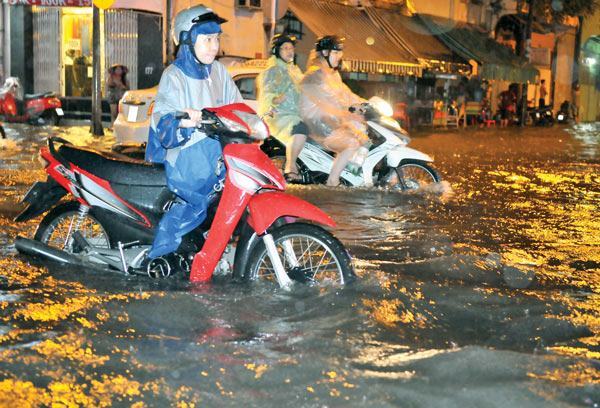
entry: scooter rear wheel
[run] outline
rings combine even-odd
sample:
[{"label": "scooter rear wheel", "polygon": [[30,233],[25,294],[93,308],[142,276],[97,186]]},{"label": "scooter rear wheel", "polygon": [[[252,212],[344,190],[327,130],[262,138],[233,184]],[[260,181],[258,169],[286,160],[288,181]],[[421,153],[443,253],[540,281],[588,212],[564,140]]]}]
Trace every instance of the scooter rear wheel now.
[{"label": "scooter rear wheel", "polygon": [[61,116],[58,115],[55,110],[49,110],[44,113],[43,118],[46,123],[54,126],[58,126],[61,120]]},{"label": "scooter rear wheel", "polygon": [[34,239],[50,246],[70,253],[74,252],[72,233],[79,231],[84,238],[94,247],[105,248],[111,248],[110,241],[108,234],[98,220],[89,213],[81,217],[79,210],[80,206],[79,202],[71,201],[59,205],[46,214],[42,220],[35,234]]},{"label": "scooter rear wheel", "polygon": [[[323,228],[315,225],[303,223],[292,223],[276,228],[272,233],[274,241],[284,267],[289,276],[293,280],[311,284],[329,283],[334,284],[346,284],[356,279],[349,254],[339,240]],[[264,243],[261,239],[253,249],[250,255],[244,277],[245,281],[265,280],[276,281],[275,272]]]}]

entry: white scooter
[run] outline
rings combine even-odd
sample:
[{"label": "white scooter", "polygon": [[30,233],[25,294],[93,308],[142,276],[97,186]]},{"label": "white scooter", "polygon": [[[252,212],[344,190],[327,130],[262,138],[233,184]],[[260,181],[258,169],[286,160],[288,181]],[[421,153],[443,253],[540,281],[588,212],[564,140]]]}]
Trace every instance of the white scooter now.
[{"label": "white scooter", "polygon": [[[381,98],[373,97],[359,109],[367,121],[368,135],[372,144],[362,167],[353,171],[348,167],[343,170],[340,177],[341,183],[348,186],[362,186],[367,187],[378,186],[401,190],[411,190],[421,188],[429,184],[440,182],[441,178],[438,173],[431,165],[433,159],[428,155],[408,147],[410,139],[397,122],[390,117],[393,111],[390,105]],[[325,184],[333,162],[334,153],[327,150],[322,146],[309,138],[299,156],[297,165],[301,179],[300,184]],[[275,138],[268,138],[261,148],[275,161],[283,167],[285,163],[285,145]],[[351,108],[352,112],[357,108]]]}]

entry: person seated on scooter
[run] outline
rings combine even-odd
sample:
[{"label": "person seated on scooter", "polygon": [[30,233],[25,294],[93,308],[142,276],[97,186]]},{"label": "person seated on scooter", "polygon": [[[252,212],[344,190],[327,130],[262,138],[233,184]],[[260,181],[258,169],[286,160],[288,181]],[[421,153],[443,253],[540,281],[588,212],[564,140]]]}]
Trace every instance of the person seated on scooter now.
[{"label": "person seated on scooter", "polygon": [[9,92],[16,100],[23,100],[23,93],[21,84],[19,79],[15,77],[7,77],[0,91],[0,97]]},{"label": "person seated on scooter", "polygon": [[258,112],[268,125],[272,135],[286,145],[286,160],[284,174],[287,182],[298,183],[302,182],[296,163],[298,157],[306,141],[308,134],[308,128],[300,116],[299,105],[300,96],[299,83],[302,78],[302,72],[294,62],[296,38],[285,34],[276,34],[271,41],[271,56],[268,61],[266,70],[261,73],[257,79],[259,108]]},{"label": "person seated on scooter", "polygon": [[[159,85],[151,118],[151,124],[145,160],[156,163],[164,163],[168,188],[176,195],[177,199],[160,221],[148,259],[152,259],[176,251],[184,235],[200,225],[205,218],[210,197],[224,177],[224,167],[220,162],[222,155],[220,142],[206,137],[196,126],[202,118],[202,108],[215,107],[242,101],[241,95],[230,75],[221,63],[214,61],[219,49],[221,25],[225,20],[203,5],[198,5],[179,12],[173,21],[173,41],[179,46],[176,60],[163,72]],[[175,112],[186,112],[190,119],[179,119]]]},{"label": "person seated on scooter", "polygon": [[[344,84],[338,71],[341,67],[343,52],[344,39],[335,35],[327,35],[317,40],[309,66],[301,83],[301,115],[311,131],[311,136],[328,149],[334,151],[336,155],[326,184],[330,186],[337,186],[340,182],[339,178],[342,171],[355,155],[361,146],[369,142],[363,117],[359,114],[350,112],[349,107],[358,107],[365,101],[354,93]],[[361,166],[362,162],[356,164]]]}]

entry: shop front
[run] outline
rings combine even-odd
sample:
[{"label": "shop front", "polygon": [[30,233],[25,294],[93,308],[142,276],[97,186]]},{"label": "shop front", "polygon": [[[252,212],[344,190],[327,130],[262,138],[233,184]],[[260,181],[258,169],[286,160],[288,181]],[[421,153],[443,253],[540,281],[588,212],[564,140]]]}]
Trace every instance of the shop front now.
[{"label": "shop front", "polygon": [[[470,65],[461,57],[435,38],[417,18],[398,14],[398,10],[369,6],[358,8],[330,0],[290,0],[288,18],[278,23],[282,31],[292,32],[300,38],[296,47],[299,63],[303,69],[318,36],[335,34],[345,37],[344,62],[341,73],[344,80],[354,92],[364,97],[379,96],[390,102],[395,107],[395,115],[399,118],[404,117],[416,124],[432,124],[436,91],[441,86],[445,104],[449,103],[449,87],[451,82],[470,72]],[[287,23],[293,17],[296,24],[292,27]]]},{"label": "shop front", "polygon": [[[67,111],[82,112],[89,112],[92,92],[92,15],[91,0],[62,0],[58,1],[21,0],[11,6],[11,12],[23,19],[24,23],[11,27],[11,38],[22,38],[31,44],[25,51],[23,58],[16,58],[12,67],[16,73],[22,73],[22,81],[27,92],[42,92],[53,91],[63,98]],[[131,89],[152,87],[158,83],[163,67],[163,55],[162,18],[161,14],[128,9],[106,9],[100,15],[101,72],[105,73],[112,64],[121,64],[128,68],[127,79]],[[104,94],[105,77],[102,84]]]}]

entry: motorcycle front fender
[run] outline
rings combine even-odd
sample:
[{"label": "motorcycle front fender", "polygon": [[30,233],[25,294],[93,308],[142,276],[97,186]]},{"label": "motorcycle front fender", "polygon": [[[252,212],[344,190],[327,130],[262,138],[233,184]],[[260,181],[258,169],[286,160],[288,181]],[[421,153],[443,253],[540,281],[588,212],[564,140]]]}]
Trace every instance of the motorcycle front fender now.
[{"label": "motorcycle front fender", "polygon": [[402,160],[410,159],[411,160],[417,160],[427,162],[433,162],[433,159],[428,155],[417,150],[407,147],[398,147],[389,151],[386,156],[387,165],[391,167],[396,167],[400,164]]},{"label": "motorcycle front fender", "polygon": [[248,205],[249,215],[247,221],[250,226],[260,235],[264,234],[269,227],[278,219],[282,217],[288,217],[301,218],[331,227],[335,227],[335,222],[324,212],[317,207],[301,199],[282,192],[277,192],[273,191],[253,196]]}]

